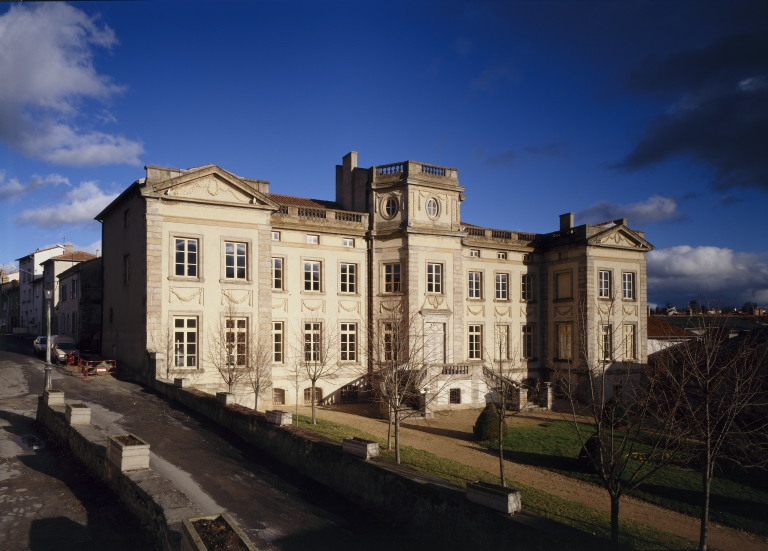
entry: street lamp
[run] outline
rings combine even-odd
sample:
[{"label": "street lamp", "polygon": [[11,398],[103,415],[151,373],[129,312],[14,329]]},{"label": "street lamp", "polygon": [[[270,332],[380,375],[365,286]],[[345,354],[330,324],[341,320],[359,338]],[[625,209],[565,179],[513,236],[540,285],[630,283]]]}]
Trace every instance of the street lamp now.
[{"label": "street lamp", "polygon": [[46,314],[47,318],[46,329],[46,356],[44,389],[48,390],[52,389],[51,374],[51,309],[52,295],[53,291],[50,289],[45,289],[45,297],[47,304]]}]

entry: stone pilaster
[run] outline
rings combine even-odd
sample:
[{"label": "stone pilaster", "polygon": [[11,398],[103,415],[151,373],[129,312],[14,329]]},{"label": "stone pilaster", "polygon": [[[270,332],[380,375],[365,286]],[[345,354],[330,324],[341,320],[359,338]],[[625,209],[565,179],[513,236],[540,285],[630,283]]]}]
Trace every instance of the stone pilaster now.
[{"label": "stone pilaster", "polygon": [[[147,351],[160,352],[161,345],[155,341],[156,336],[163,334],[167,331],[162,314],[163,238],[162,234],[163,218],[158,209],[155,201],[148,199],[146,205],[145,227],[146,259],[146,285],[145,304],[146,316],[145,339]],[[150,381],[156,377],[156,373],[148,373]],[[154,367],[162,371],[165,365]]]},{"label": "stone pilaster", "polygon": [[[464,343],[464,292],[463,261],[462,246],[460,240],[457,240],[457,247],[453,252],[453,294],[452,299],[453,321],[452,319],[453,329],[452,333],[453,339],[452,358],[446,358],[446,362],[460,362],[464,360],[465,356],[463,353]],[[485,338],[493,338],[493,332],[489,327],[486,331]]]},{"label": "stone pilaster", "polygon": [[257,252],[257,298],[255,308],[258,327],[258,338],[264,343],[270,343],[271,337],[272,300],[271,279],[272,246],[271,235],[271,225],[259,225],[255,248]]}]

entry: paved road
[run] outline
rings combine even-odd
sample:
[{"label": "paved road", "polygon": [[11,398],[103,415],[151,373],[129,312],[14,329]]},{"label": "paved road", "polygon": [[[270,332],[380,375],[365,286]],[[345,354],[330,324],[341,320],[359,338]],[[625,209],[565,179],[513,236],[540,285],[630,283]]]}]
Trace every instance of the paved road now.
[{"label": "paved road", "polygon": [[[396,529],[318,484],[275,461],[202,417],[140,385],[106,376],[83,381],[54,370],[54,387],[63,389],[67,400],[82,401],[92,407],[92,423],[113,433],[130,431],[151,443],[150,466],[169,479],[206,513],[228,511],[260,549],[313,550],[337,550],[366,548],[372,551],[396,548],[406,550],[429,547],[423,536]],[[13,352],[0,352],[1,387],[15,389],[16,411],[33,412],[36,398],[42,391],[43,362],[32,357],[18,337],[0,337],[0,349]],[[14,413],[9,421],[14,429],[23,413]],[[6,403],[3,399],[0,415],[7,416]],[[10,506],[0,502],[0,511],[6,511]]]}]

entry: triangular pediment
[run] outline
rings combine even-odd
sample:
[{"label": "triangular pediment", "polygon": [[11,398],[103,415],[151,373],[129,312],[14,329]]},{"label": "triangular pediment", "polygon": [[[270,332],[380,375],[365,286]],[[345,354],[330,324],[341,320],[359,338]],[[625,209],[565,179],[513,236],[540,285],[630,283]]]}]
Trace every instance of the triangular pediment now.
[{"label": "triangular pediment", "polygon": [[276,209],[280,207],[266,195],[262,193],[251,184],[216,166],[210,165],[186,173],[174,178],[158,183],[152,188],[154,192],[173,199],[220,204],[237,205],[241,206],[250,205]]},{"label": "triangular pediment", "polygon": [[619,224],[594,235],[588,239],[588,244],[594,246],[599,246],[635,250],[650,251],[655,247],[637,233],[628,228],[624,224]]}]

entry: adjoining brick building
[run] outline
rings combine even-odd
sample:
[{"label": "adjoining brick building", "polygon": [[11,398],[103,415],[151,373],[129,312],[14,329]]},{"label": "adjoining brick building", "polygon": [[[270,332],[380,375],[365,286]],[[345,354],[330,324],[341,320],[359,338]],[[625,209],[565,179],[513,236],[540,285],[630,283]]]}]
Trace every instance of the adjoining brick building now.
[{"label": "adjoining brick building", "polygon": [[[211,164],[186,170],[147,166],[145,178],[135,181],[96,218],[103,223],[104,312],[102,326],[104,355],[115,357],[134,378],[145,381],[172,376],[191,376],[197,386],[212,391],[222,388],[222,380],[204,359],[212,324],[222,319],[224,308],[236,308],[244,330],[273,344],[273,392],[264,407],[292,403],[295,390],[289,369],[314,337],[305,329],[315,323],[337,336],[341,371],[317,384],[322,399],[336,400],[351,396],[373,367],[366,336],[381,329],[396,304],[423,327],[423,362],[450,379],[449,388],[433,402],[434,408],[484,404],[489,389],[482,368],[489,359],[516,364],[515,378],[530,383],[549,380],[559,363],[592,368],[607,355],[618,365],[646,362],[646,253],[652,249],[641,231],[628,229],[625,219],[602,224],[574,226],[572,213],[561,216],[558,232],[537,234],[485,228],[461,222],[460,207],[465,198],[456,169],[410,161],[367,168],[357,167],[357,153],[351,152],[337,165],[335,202],[271,194],[269,182],[240,177]],[[247,391],[241,389],[239,401],[248,403]]]}]

